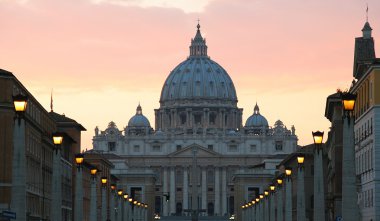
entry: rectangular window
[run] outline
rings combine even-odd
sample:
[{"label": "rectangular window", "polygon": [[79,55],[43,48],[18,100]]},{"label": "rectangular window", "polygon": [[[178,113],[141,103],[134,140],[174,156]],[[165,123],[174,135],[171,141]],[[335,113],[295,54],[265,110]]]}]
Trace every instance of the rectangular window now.
[{"label": "rectangular window", "polygon": [[256,145],[250,145],[250,152],[256,152]]},{"label": "rectangular window", "polygon": [[152,147],[152,151],[155,152],[160,152],[161,150],[161,146],[159,145],[153,145]]},{"label": "rectangular window", "polygon": [[134,145],[134,152],[140,152],[140,146],[138,145]]},{"label": "rectangular window", "polygon": [[229,145],[229,151],[232,152],[237,152],[238,148],[237,150],[237,145]]},{"label": "rectangular window", "polygon": [[177,145],[176,148],[177,151],[181,150],[182,146],[181,145]]},{"label": "rectangular window", "polygon": [[281,141],[276,141],[275,145],[276,144],[275,148],[276,146],[276,151],[281,151],[283,148],[283,142]]},{"label": "rectangular window", "polygon": [[108,150],[111,151],[115,151],[116,146],[116,142],[108,142]]},{"label": "rectangular window", "polygon": [[208,145],[208,149],[211,150],[213,150],[213,145]]}]

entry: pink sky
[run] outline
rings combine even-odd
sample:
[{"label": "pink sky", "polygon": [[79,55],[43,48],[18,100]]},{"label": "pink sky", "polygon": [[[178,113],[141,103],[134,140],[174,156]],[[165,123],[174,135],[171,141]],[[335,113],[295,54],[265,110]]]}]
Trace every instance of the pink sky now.
[{"label": "pink sky", "polygon": [[91,149],[95,126],[105,129],[109,121],[114,120],[121,130],[135,113],[136,105],[141,102],[143,112],[154,126],[153,108],[158,108],[161,88],[170,71],[188,56],[189,41],[195,34],[196,19],[200,18],[202,35],[207,39],[209,56],[227,70],[234,82],[239,100],[238,106],[244,109],[243,121],[251,115],[256,101],[262,113],[272,126],[277,119],[281,119],[288,127],[295,125],[300,145],[312,143],[311,130],[328,130],[329,122],[324,116],[326,97],[338,88],[348,88],[352,78],[354,38],[360,36],[365,20],[366,3],[369,3],[369,18],[375,40],[380,39],[380,12],[380,0],[337,0],[333,1],[323,0],[314,1],[294,0],[289,1],[267,0],[70,0],[0,0],[0,26],[1,30],[0,45],[0,68],[13,72],[46,109],[50,110],[50,90],[54,88],[54,111],[75,119],[86,127],[88,131],[83,133],[82,149]]}]

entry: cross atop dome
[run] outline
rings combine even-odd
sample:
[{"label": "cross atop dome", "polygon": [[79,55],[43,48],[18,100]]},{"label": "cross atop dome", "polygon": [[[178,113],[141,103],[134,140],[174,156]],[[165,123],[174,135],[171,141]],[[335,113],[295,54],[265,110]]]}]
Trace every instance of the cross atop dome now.
[{"label": "cross atop dome", "polygon": [[206,41],[202,36],[200,30],[200,26],[199,21],[198,19],[197,30],[195,37],[192,40],[191,38],[190,52],[190,56],[207,56],[207,48]]}]

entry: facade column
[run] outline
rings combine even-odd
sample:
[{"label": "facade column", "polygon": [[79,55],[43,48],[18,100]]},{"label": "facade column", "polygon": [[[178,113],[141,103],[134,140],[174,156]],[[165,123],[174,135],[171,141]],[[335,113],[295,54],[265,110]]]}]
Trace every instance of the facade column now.
[{"label": "facade column", "polygon": [[285,193],[286,202],[285,207],[285,221],[292,221],[292,184],[291,177],[289,176],[287,176],[285,180],[286,180]]},{"label": "facade column", "polygon": [[228,214],[227,207],[227,176],[226,167],[222,167],[222,181],[221,185],[222,189],[222,195],[221,193],[222,200],[221,198],[222,206],[221,215],[224,216]]},{"label": "facade column", "polygon": [[[201,199],[202,201],[201,206],[202,204],[201,208],[206,210],[207,211],[207,187],[206,172],[206,168],[204,167],[203,166],[201,174],[202,178],[201,183]],[[204,216],[207,216],[207,212],[204,212],[206,213],[203,213]]]},{"label": "facade column", "polygon": [[59,148],[55,147],[58,148],[54,151],[53,156],[53,166],[52,183],[53,181],[52,188],[52,208],[51,212],[52,220],[62,221],[62,186],[61,157],[61,151],[59,146]]},{"label": "facade column", "polygon": [[25,141],[25,120],[20,118],[20,121],[15,120],[14,123],[13,137],[13,141],[14,147],[13,145],[12,176],[12,185],[11,206],[11,210],[16,213],[17,221],[26,221],[26,154],[25,150],[26,146]]},{"label": "facade column", "polygon": [[170,207],[170,215],[172,215],[176,213],[176,207],[175,209],[176,203],[176,199],[175,192],[176,188],[175,183],[175,167],[171,167],[173,168],[170,168],[170,201],[169,199]]},{"label": "facade column", "polygon": [[269,221],[269,196],[265,196],[264,205],[264,219],[265,221]]},{"label": "facade column", "polygon": [[[169,194],[168,189],[168,169],[169,168],[165,167],[163,169],[163,181],[162,179],[163,187],[163,195]],[[168,202],[165,196],[164,195],[162,200],[163,202],[163,216],[168,216],[168,210],[169,212],[168,206]]]},{"label": "facade column", "polygon": [[305,210],[305,200],[304,181],[304,167],[303,169],[301,165],[298,167],[297,182],[297,221],[306,221]]},{"label": "facade column", "polygon": [[[316,147],[314,153],[314,220],[318,220],[325,221],[325,203],[324,188],[323,169],[322,148]],[[355,198],[349,199],[351,200],[355,200],[356,202],[356,195]]]},{"label": "facade column", "polygon": [[75,204],[74,202],[75,208],[74,221],[83,221],[83,183],[82,168],[78,168],[76,175],[75,182],[76,182],[75,189]]},{"label": "facade column", "polygon": [[107,192],[107,186],[103,186],[101,189],[101,201],[102,199],[101,204],[101,218],[102,220],[100,221],[106,221],[107,219],[107,194],[106,196]]},{"label": "facade column", "polygon": [[188,186],[189,188],[188,173],[188,169],[189,168],[185,167],[183,169],[183,210],[189,209],[189,203],[188,205],[189,201],[188,196],[189,191]]},{"label": "facade column", "polygon": [[90,221],[96,221],[97,219],[97,202],[96,189],[96,185],[97,181],[96,177],[93,177],[91,181],[91,188],[90,205]]},{"label": "facade column", "polygon": [[214,187],[215,193],[215,199],[214,208],[214,212],[216,216],[220,216],[221,215],[220,212],[220,169],[221,168],[217,167],[215,169],[215,179],[214,184],[215,182],[215,189]]},{"label": "facade column", "polygon": [[[355,164],[355,158],[354,135],[354,117],[349,118],[349,114],[343,118],[343,141],[342,174],[342,218],[346,221],[350,221],[359,220],[359,215],[358,213],[359,209],[356,201],[357,197],[356,183]],[[373,198],[378,199],[378,196]]]},{"label": "facade column", "polygon": [[281,221],[285,220],[283,218],[283,195],[282,197],[283,193],[281,192],[283,192],[282,188],[279,184],[277,194],[277,221]]}]

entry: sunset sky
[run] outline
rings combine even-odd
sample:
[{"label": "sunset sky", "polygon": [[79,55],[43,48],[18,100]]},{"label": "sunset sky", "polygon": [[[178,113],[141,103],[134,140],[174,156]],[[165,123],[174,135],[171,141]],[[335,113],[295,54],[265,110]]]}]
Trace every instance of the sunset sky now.
[{"label": "sunset sky", "polygon": [[[150,122],[154,127],[154,108],[158,108],[161,89],[166,78],[171,70],[188,56],[190,41],[195,34],[198,17],[200,21],[202,35],[207,39],[208,55],[226,69],[234,82],[239,101],[238,106],[244,108],[243,123],[252,114],[255,103],[259,104],[261,114],[266,117],[272,126],[280,118],[289,129],[294,124],[301,146],[312,142],[311,130],[329,130],[329,122],[324,116],[326,97],[335,92],[337,88],[346,89],[352,80],[354,38],[362,35],[361,31],[366,19],[366,4],[369,4],[369,18],[376,44],[380,41],[380,0],[286,0],[77,0],[0,0],[0,68],[13,72],[46,109],[50,110],[50,92],[54,90],[54,111],[76,120],[87,129],[82,138],[82,149],[91,149],[95,125],[103,131],[111,120],[122,130],[134,114],[139,101]],[[375,49],[379,53],[378,43]]]}]

